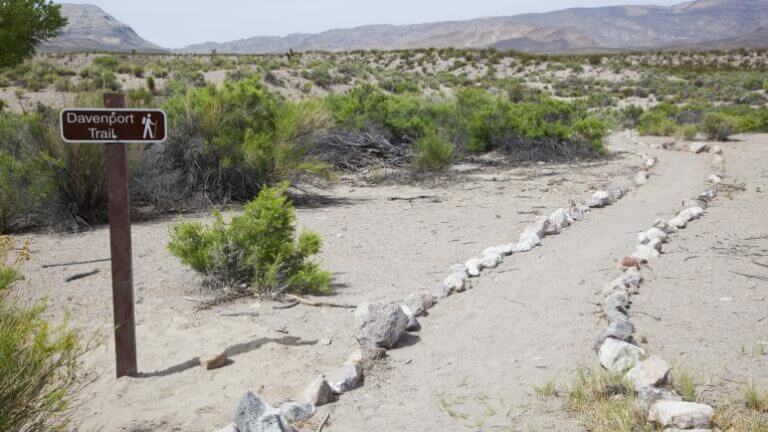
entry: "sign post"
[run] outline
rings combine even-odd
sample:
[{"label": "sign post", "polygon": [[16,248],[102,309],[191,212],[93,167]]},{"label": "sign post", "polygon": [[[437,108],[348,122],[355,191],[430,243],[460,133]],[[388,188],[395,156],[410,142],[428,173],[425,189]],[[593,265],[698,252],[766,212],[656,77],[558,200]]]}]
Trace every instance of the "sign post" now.
[{"label": "sign post", "polygon": [[132,259],[131,230],[128,178],[127,142],[160,142],[165,140],[167,133],[165,113],[159,110],[125,110],[125,95],[118,93],[104,94],[104,109],[64,109],[61,116],[61,137],[68,142],[79,142],[102,143],[106,145],[106,182],[110,233],[116,361],[116,371],[117,377],[138,375],[135,323]]}]

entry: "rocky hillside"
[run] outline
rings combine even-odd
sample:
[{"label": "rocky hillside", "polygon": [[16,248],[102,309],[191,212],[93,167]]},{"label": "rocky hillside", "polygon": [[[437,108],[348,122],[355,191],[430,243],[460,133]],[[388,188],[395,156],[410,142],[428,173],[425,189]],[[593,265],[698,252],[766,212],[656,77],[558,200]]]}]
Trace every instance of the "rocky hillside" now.
[{"label": "rocky hillside", "polygon": [[162,48],[139,37],[131,27],[117,20],[96,6],[88,5],[63,4],[61,13],[68,18],[69,22],[60,36],[56,39],[44,44],[40,48],[40,52],[73,52],[96,51],[110,51],[129,52],[135,50],[139,52],[154,52],[163,51]]},{"label": "rocky hillside", "polygon": [[265,53],[284,52],[290,49],[302,51],[317,50],[391,49],[429,47],[491,47],[539,52],[565,52],[610,49],[659,48],[735,38],[751,33],[763,26],[768,26],[768,0],[699,0],[670,7],[648,6],[623,6],[592,8],[575,8],[547,13],[401,26],[379,25],[329,31],[317,34],[294,34],[283,37],[258,37],[230,42],[195,45],[179,50],[184,53],[209,53],[214,50],[221,53]]}]

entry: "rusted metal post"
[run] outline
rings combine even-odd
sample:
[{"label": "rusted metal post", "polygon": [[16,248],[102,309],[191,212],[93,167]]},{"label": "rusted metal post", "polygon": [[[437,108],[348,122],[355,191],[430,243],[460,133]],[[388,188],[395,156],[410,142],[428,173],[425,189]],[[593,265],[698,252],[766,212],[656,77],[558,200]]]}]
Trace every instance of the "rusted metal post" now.
[{"label": "rusted metal post", "polygon": [[[131,228],[128,183],[128,165],[126,143],[107,143],[106,148],[106,184],[108,196],[108,210],[109,216],[113,295],[113,303],[115,330],[116,371],[118,378],[125,376],[136,376],[138,371],[137,362],[132,262]],[[125,95],[118,93],[109,93],[104,95],[104,108],[125,108]]]}]

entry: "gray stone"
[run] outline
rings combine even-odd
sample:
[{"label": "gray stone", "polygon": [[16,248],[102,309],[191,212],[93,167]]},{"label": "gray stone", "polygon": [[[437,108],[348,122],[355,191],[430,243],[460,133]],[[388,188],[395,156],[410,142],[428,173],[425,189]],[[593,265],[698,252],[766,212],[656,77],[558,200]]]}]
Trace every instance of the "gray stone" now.
[{"label": "gray stone", "polygon": [[653,356],[643,361],[627,372],[626,379],[633,383],[636,390],[638,391],[643,388],[648,387],[659,387],[665,385],[669,378],[670,368],[666,361],[656,356]]},{"label": "gray stone", "polygon": [[389,349],[395,347],[397,343],[405,332],[408,325],[408,318],[399,306],[392,304],[384,304],[362,303],[357,308],[355,312],[355,325],[354,332],[356,338],[361,345],[371,345]]},{"label": "gray stone", "polygon": [[279,407],[279,411],[282,417],[289,423],[305,420],[311,418],[315,413],[315,404],[288,402],[290,403],[285,403]]},{"label": "gray stone", "polygon": [[633,344],[634,340],[633,336],[636,330],[634,325],[631,321],[623,319],[619,319],[611,322],[607,328],[598,336],[594,348],[595,352],[598,353],[601,347],[607,338],[612,338]]},{"label": "gray stone", "polygon": [[626,195],[627,191],[623,188],[619,187],[620,188],[614,188],[609,191],[609,194],[612,201],[617,201],[621,199]]},{"label": "gray stone", "polygon": [[607,338],[600,348],[599,353],[599,360],[601,365],[608,370],[612,372],[622,372],[630,369],[636,365],[642,358],[645,354],[644,349],[631,344],[617,339]]},{"label": "gray stone", "polygon": [[622,282],[627,289],[630,294],[636,294],[640,286],[644,280],[644,278],[640,270],[634,267],[625,270],[621,278]]},{"label": "gray stone", "polygon": [[612,294],[606,298],[605,303],[605,307],[606,311],[612,310],[616,310],[622,312],[626,314],[629,306],[630,302],[628,294],[624,291],[617,291]]},{"label": "gray stone", "polygon": [[638,390],[638,398],[641,406],[645,411],[649,410],[652,405],[658,401],[663,400],[678,401],[682,401],[682,397],[671,390],[666,388],[645,387]]},{"label": "gray stone", "polygon": [[427,311],[435,305],[436,300],[434,295],[427,291],[420,291],[409,296],[403,301],[403,305],[408,306],[415,316],[418,317],[426,315]]},{"label": "gray stone", "polygon": [[249,392],[243,398],[239,404],[234,414],[235,425],[239,432],[294,432],[294,430],[281,415],[279,411],[261,401],[258,397]]},{"label": "gray stone", "polygon": [[354,389],[362,385],[363,379],[363,368],[359,365],[345,365],[324,374],[324,377],[334,394],[342,394]]},{"label": "gray stone", "polygon": [[714,409],[708,405],[690,402],[672,401],[666,401],[662,400],[655,403],[651,406],[649,413],[649,420],[664,427],[670,426],[685,429],[702,428],[706,428],[710,426],[714,415]]},{"label": "gray stone", "polygon": [[604,202],[598,199],[592,198],[588,198],[590,199],[585,200],[584,205],[590,208],[601,208],[605,206]]},{"label": "gray stone", "polygon": [[318,377],[310,383],[305,390],[303,396],[304,401],[314,406],[321,406],[333,402],[334,398],[333,392],[328,383],[323,377]]},{"label": "gray stone", "polygon": [[692,152],[697,154],[702,153],[709,150],[709,146],[707,144],[699,142],[695,142],[690,144],[689,149]]}]

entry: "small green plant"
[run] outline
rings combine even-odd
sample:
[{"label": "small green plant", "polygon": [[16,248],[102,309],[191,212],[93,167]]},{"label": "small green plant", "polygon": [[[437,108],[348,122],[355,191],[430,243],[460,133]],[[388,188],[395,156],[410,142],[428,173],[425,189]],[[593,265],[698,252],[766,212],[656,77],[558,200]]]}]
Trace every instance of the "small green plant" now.
[{"label": "small green plant", "polygon": [[685,401],[696,401],[696,385],[693,376],[683,366],[678,365],[673,368],[673,381],[679,392]]},{"label": "small green plant", "polygon": [[537,396],[541,398],[547,398],[554,397],[558,396],[555,380],[553,379],[548,379],[544,384],[540,385],[532,385],[533,389]]},{"label": "small green plant", "polygon": [[638,402],[632,388],[624,382],[622,373],[613,373],[603,370],[590,370],[582,369],[567,390],[567,408],[579,415],[581,425],[589,432],[632,432],[649,430],[645,414]]},{"label": "small green plant", "polygon": [[444,140],[436,133],[429,133],[417,141],[414,145],[415,154],[414,161],[414,168],[418,171],[441,171],[450,167],[454,154],[454,145],[448,141]]},{"label": "small green plant", "polygon": [[759,413],[768,413],[768,392],[763,391],[753,384],[751,383],[744,388],[744,397],[746,408]]},{"label": "small green plant", "polygon": [[68,417],[71,407],[71,398],[78,385],[77,369],[82,352],[77,333],[66,329],[66,323],[54,326],[43,318],[46,308],[43,303],[30,308],[24,307],[11,298],[10,290],[22,277],[18,266],[28,258],[29,250],[25,244],[15,256],[11,256],[15,246],[12,237],[0,236],[0,402],[3,408],[0,412],[0,430],[7,431],[34,432],[61,431],[68,430]]},{"label": "small green plant", "polygon": [[737,124],[735,120],[726,115],[715,113],[707,113],[704,117],[702,125],[702,131],[711,139],[719,141],[724,141],[737,131]]},{"label": "small green plant", "polygon": [[236,216],[227,224],[220,213],[214,212],[215,222],[209,227],[197,222],[181,222],[173,227],[168,249],[184,263],[203,275],[211,286],[238,286],[248,283],[256,293],[294,292],[305,294],[330,294],[330,274],[309,259],[321,250],[322,238],[314,232],[302,231],[296,239],[296,221],[295,210],[285,194],[287,184],[272,188],[264,188],[254,200],[246,204],[243,215]]}]

